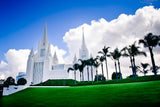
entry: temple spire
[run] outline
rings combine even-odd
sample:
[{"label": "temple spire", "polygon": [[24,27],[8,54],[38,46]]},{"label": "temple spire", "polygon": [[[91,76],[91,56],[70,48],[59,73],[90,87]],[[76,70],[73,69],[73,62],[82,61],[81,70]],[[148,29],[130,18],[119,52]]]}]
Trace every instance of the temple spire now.
[{"label": "temple spire", "polygon": [[76,53],[73,60],[73,64],[75,64],[77,61]]},{"label": "temple spire", "polygon": [[79,51],[79,58],[81,59],[85,59],[89,58],[89,53],[85,43],[84,32],[84,27],[82,27],[82,42],[81,47]]},{"label": "temple spire", "polygon": [[33,46],[30,52],[30,55],[33,56],[34,55]]},{"label": "temple spire", "polygon": [[47,34],[47,22],[46,20],[44,30],[44,34],[42,38],[42,41],[47,42],[48,41]]},{"label": "temple spire", "polygon": [[82,27],[82,47],[86,47],[84,35],[84,27]]}]

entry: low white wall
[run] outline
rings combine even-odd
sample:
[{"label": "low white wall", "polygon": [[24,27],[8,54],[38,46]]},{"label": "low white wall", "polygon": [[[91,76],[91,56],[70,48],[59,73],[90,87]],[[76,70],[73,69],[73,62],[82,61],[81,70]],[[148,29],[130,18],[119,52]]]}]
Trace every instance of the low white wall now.
[{"label": "low white wall", "polygon": [[10,85],[9,88],[5,87],[3,89],[3,96],[6,96],[17,92],[27,88],[29,86],[25,85],[21,86]]}]

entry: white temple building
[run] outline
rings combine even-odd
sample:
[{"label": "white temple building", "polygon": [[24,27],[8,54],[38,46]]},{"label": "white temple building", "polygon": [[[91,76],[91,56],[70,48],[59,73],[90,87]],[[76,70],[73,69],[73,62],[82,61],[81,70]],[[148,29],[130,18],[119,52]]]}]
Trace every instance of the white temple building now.
[{"label": "white temple building", "polygon": [[[45,23],[44,33],[42,38],[38,45],[38,50],[36,54],[33,50],[33,47],[32,49],[29,56],[28,57],[27,66],[26,75],[27,79],[27,83],[28,85],[33,84],[37,84],[45,81],[49,79],[74,79],[73,72],[68,73],[67,70],[69,67],[73,67],[71,66],[78,61],[77,60],[76,54],[73,60],[73,64],[63,64],[59,64],[56,52],[55,51],[53,57],[51,54],[50,43],[48,42],[47,33],[47,26]],[[83,30],[82,37],[82,43],[81,47],[79,51],[79,57],[78,59],[88,59],[89,57],[89,53],[85,43],[84,32]],[[87,81],[87,72],[84,72],[84,80]],[[77,80],[80,80],[79,76],[79,72],[77,72]],[[85,68],[84,71],[86,70]]]}]

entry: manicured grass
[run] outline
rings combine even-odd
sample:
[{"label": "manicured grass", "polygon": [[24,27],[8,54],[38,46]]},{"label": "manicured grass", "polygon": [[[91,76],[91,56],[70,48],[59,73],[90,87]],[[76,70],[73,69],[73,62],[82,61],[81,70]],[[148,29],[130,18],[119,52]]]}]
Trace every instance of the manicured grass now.
[{"label": "manicured grass", "polygon": [[50,79],[42,83],[34,85],[35,86],[71,86],[75,84],[75,81],[72,79],[60,79],[50,80]]},{"label": "manicured grass", "polygon": [[[157,75],[156,79],[154,75],[149,75],[151,76],[146,76],[136,77],[134,81],[133,78],[129,78],[118,80],[118,82],[115,80],[104,81],[106,82],[104,83],[101,81],[97,81],[99,82],[95,81],[94,80],[93,85],[104,84],[112,84],[127,83],[138,82],[151,81],[160,80],[160,75]],[[57,79],[53,80],[48,80],[42,83],[34,85],[35,86],[75,86],[75,81],[71,79]],[[77,86],[88,85],[92,85],[92,82],[91,81],[87,82],[89,81],[84,81],[84,83],[82,82],[77,81]]]},{"label": "manicured grass", "polygon": [[119,107],[123,107],[127,106],[129,107],[134,106],[138,107],[147,106],[153,107],[160,104],[160,81],[151,81],[149,82],[128,83],[116,84],[109,84],[101,85],[85,86],[73,87],[53,88],[29,88],[17,93],[4,97],[3,96],[0,100],[0,107],[2,106],[7,107],[11,107],[15,106],[16,107],[20,107],[24,106],[29,107],[35,106],[48,107],[53,106],[51,107],[61,106],[65,106],[63,107],[70,106],[75,107],[79,106],[94,107],[96,106],[99,107],[103,106],[108,107],[112,106]]},{"label": "manicured grass", "polygon": [[[117,83],[116,79],[107,81],[105,81],[105,84],[113,84],[126,83],[140,82],[153,81],[160,80],[160,74],[159,76],[158,74],[156,78],[154,75],[151,75],[147,76],[140,76],[135,78],[135,80],[132,79],[134,78],[131,78],[119,79]],[[103,82],[99,81],[97,82],[95,82],[95,84],[99,84]]]}]

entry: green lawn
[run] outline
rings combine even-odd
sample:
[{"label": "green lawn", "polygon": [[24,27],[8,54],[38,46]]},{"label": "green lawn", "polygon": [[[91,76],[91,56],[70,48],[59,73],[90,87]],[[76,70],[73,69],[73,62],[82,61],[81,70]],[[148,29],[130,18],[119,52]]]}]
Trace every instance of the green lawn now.
[{"label": "green lawn", "polygon": [[85,86],[73,87],[53,88],[29,88],[17,93],[13,94],[9,96],[3,97],[0,100],[0,107],[2,106],[7,107],[13,107],[13,106],[18,107],[27,106],[25,107],[39,106],[46,107],[53,106],[51,107],[60,106],[71,106],[75,107],[80,106],[95,107],[95,106],[99,107],[103,106],[108,107],[113,106],[120,107],[129,106],[127,107],[134,106],[148,106],[153,107],[157,105],[157,104],[160,105],[160,81],[152,81],[148,82],[129,83],[117,84],[107,84],[103,85]]},{"label": "green lawn", "polygon": [[[154,75],[150,75],[148,76],[140,76],[135,78],[135,80],[132,79],[134,78],[131,78],[119,79],[117,83],[116,79],[107,81],[104,82],[106,83],[104,83],[101,81],[95,81],[94,80],[93,85],[103,84],[113,84],[126,83],[141,82],[149,81],[153,81],[160,80],[160,75],[157,75],[156,79]],[[75,81],[71,79],[55,79],[53,80],[51,79],[48,80],[42,83],[34,85],[35,86],[75,86]],[[88,85],[92,85],[92,81],[84,81],[84,83],[82,82],[77,81],[77,86]]]}]

